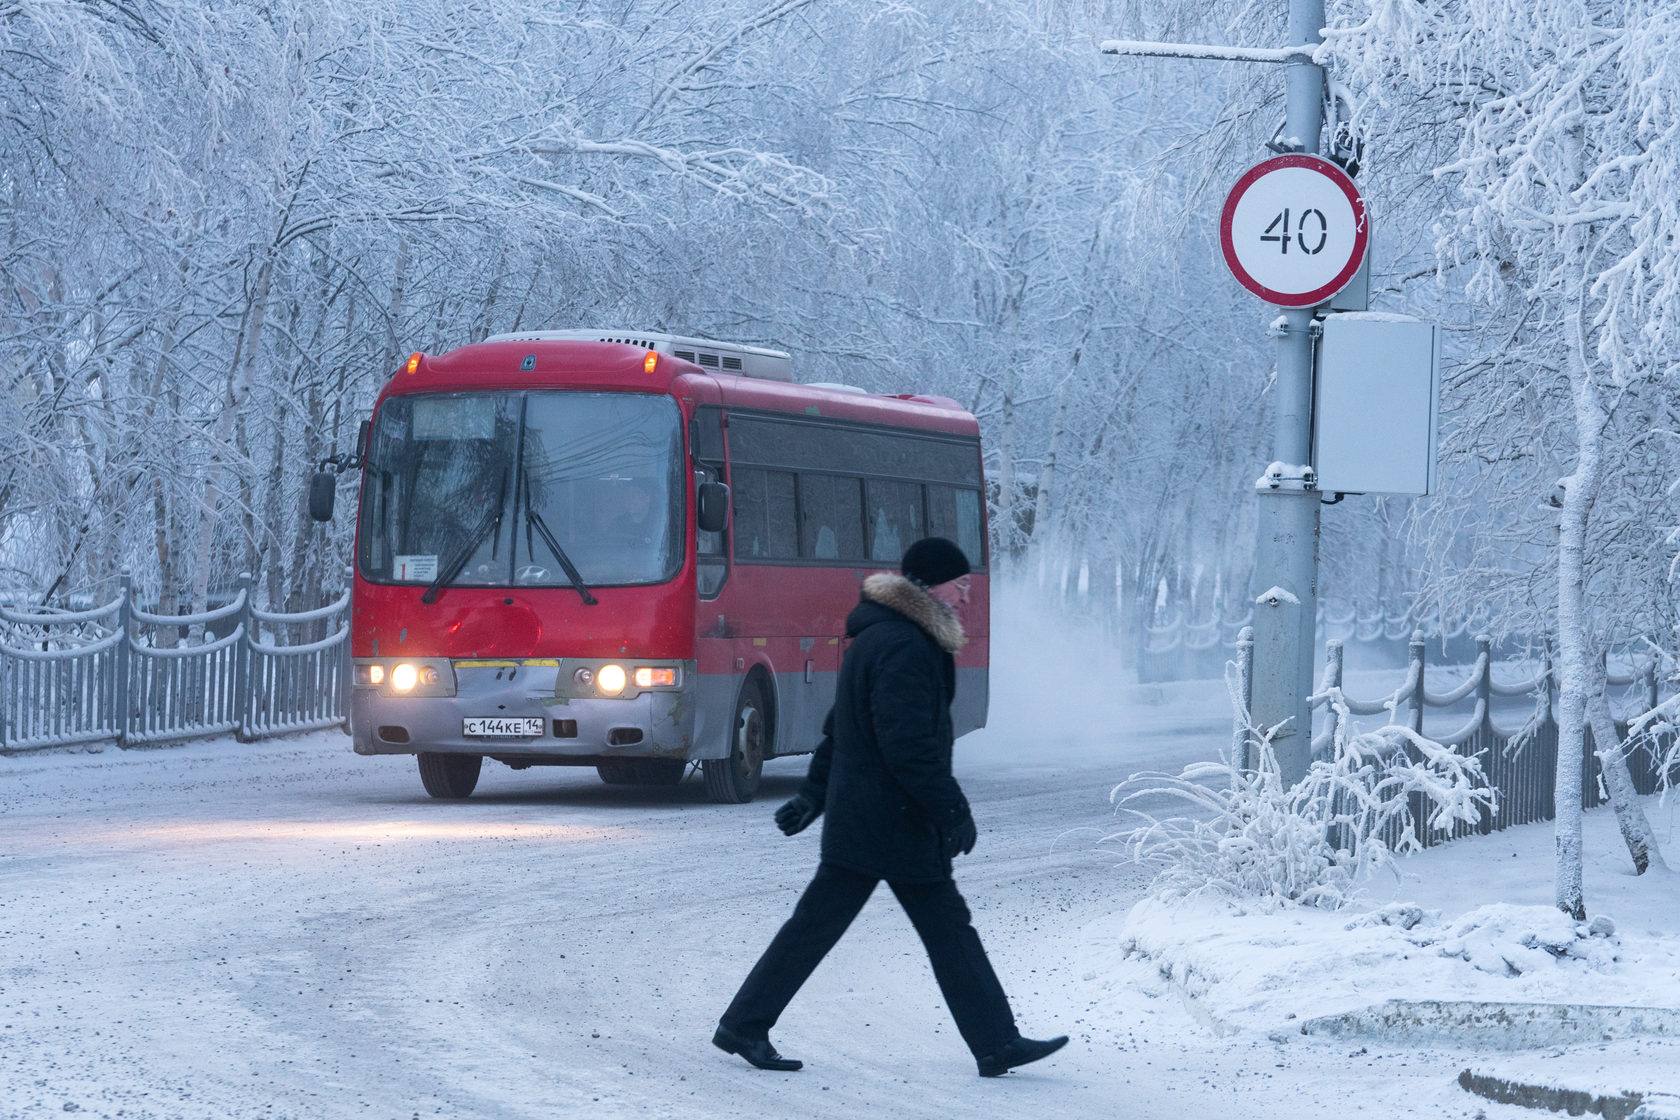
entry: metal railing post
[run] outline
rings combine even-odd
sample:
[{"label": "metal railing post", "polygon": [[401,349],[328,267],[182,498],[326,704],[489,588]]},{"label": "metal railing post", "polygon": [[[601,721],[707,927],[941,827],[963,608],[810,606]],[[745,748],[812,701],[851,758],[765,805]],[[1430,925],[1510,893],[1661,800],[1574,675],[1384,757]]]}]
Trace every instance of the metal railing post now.
[{"label": "metal railing post", "polygon": [[130,719],[131,647],[132,636],[131,629],[133,582],[131,572],[125,567],[119,575],[120,594],[116,628],[119,638],[113,648],[113,674],[111,726],[114,739],[119,747],[126,746]]},{"label": "metal railing post", "polygon": [[1422,735],[1425,703],[1425,673],[1426,665],[1425,656],[1426,642],[1424,632],[1420,629],[1413,632],[1409,645],[1409,672],[1413,674],[1416,683],[1410,702],[1409,721],[1411,730],[1415,733]]},{"label": "metal railing post", "polygon": [[1485,634],[1476,638],[1478,655],[1481,665],[1475,696],[1483,708],[1482,727],[1483,731],[1490,731],[1492,725],[1491,702],[1492,698],[1491,681],[1491,638]]},{"label": "metal railing post", "polygon": [[1546,709],[1546,722],[1555,723],[1556,683],[1553,660],[1549,646],[1543,660],[1543,668]]},{"label": "metal railing post", "polygon": [[1244,626],[1239,632],[1237,639],[1237,693],[1241,708],[1234,716],[1232,755],[1233,762],[1240,770],[1251,771],[1257,767],[1258,762],[1250,748],[1249,725],[1252,721],[1252,690],[1254,635],[1252,627]]},{"label": "metal railing post", "polygon": [[[1493,772],[1496,743],[1492,715],[1491,660],[1491,638],[1485,634],[1476,638],[1480,668],[1475,694],[1482,713],[1479,731],[1467,741],[1472,754],[1482,756],[1484,764],[1484,776],[1491,780]],[[1493,821],[1489,806],[1484,801],[1479,808],[1478,832],[1483,835],[1491,834]]]},{"label": "metal railing post", "polygon": [[[353,683],[353,668],[350,630],[354,615],[354,599],[346,604],[343,616],[343,626],[346,632],[345,640],[337,647],[339,662],[339,678],[338,713],[342,718],[342,725],[346,733],[350,733],[350,701]],[[344,568],[344,587],[354,595],[354,568],[347,564]]]},{"label": "metal railing post", "polygon": [[254,581],[250,572],[240,572],[238,578],[239,593],[242,599],[242,607],[237,617],[242,636],[234,645],[234,672],[233,689],[235,736],[238,741],[251,741],[249,727],[252,710],[251,650],[254,639],[254,619],[252,597]]},{"label": "metal railing post", "polygon": [[[1657,659],[1654,655],[1645,670],[1646,700],[1646,712],[1655,709],[1659,702],[1659,690],[1657,670]],[[1642,754],[1642,760],[1648,759],[1648,785],[1654,790],[1660,787],[1661,778],[1658,763],[1663,754],[1660,749],[1660,743],[1652,742]]]},{"label": "metal railing post", "polygon": [[[1344,662],[1344,645],[1340,639],[1329,639],[1326,644],[1326,669],[1323,683],[1326,691],[1332,688],[1339,690],[1343,687]],[[1329,719],[1329,729],[1330,739],[1333,749],[1340,731],[1340,714],[1334,705],[1327,701],[1325,706]]]},{"label": "metal railing post", "polygon": [[1551,820],[1555,815],[1555,784],[1547,786],[1555,774],[1560,738],[1556,713],[1558,694],[1555,666],[1552,650],[1549,645],[1544,660],[1545,717],[1542,723],[1550,749],[1544,752],[1533,752],[1539,765],[1533,777],[1536,802],[1532,820]]}]

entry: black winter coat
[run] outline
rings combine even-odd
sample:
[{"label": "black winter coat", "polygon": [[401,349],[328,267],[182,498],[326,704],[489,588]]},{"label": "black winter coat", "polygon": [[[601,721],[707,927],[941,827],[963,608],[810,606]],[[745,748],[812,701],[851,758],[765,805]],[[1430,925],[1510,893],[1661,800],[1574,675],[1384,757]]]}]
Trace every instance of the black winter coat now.
[{"label": "black winter coat", "polygon": [[892,882],[923,883],[947,880],[951,874],[950,832],[970,815],[968,803],[952,773],[953,728],[949,708],[955,692],[954,650],[962,643],[961,624],[915,584],[899,575],[877,574],[866,579],[861,600],[847,618],[847,634],[852,640],[842,660],[835,701],[801,792],[823,808],[822,861]]}]

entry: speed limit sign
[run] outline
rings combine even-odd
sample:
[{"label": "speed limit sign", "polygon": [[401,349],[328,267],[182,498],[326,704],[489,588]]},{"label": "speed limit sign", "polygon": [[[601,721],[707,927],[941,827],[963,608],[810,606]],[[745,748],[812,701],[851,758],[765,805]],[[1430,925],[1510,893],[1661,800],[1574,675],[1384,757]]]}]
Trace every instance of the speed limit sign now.
[{"label": "speed limit sign", "polygon": [[1358,270],[1367,250],[1368,230],[1364,202],[1352,180],[1335,163],[1313,154],[1287,154],[1264,161],[1246,172],[1231,191],[1221,213],[1220,233],[1223,255],[1234,276],[1246,289],[1273,305],[1303,309],[1324,303],[1349,283]]}]

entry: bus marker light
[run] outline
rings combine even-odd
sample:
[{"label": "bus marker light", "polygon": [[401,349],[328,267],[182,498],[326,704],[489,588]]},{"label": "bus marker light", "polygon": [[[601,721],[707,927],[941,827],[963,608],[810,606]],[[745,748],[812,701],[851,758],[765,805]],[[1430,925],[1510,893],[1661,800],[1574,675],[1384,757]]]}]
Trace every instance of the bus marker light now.
[{"label": "bus marker light", "polygon": [[601,668],[597,675],[597,685],[600,691],[608,695],[616,695],[622,692],[627,682],[625,670],[616,664],[609,664]]},{"label": "bus marker light", "polygon": [[592,685],[594,677],[593,671],[586,667],[582,667],[575,671],[574,678],[578,684],[585,687]]},{"label": "bus marker light", "polygon": [[649,350],[644,360],[644,371],[648,373],[654,372],[656,368],[658,359],[658,351]]},{"label": "bus marker light", "polygon": [[423,355],[419,352],[414,352],[409,358],[407,364],[407,373],[414,374],[417,370]]},{"label": "bus marker light", "polygon": [[393,669],[391,679],[392,686],[396,691],[403,692],[411,691],[416,685],[418,678],[418,673],[416,667],[406,663],[399,664]]},{"label": "bus marker light", "polygon": [[438,684],[439,676],[437,669],[431,666],[425,666],[419,670],[419,683],[428,686]]},{"label": "bus marker light", "polygon": [[671,686],[675,684],[675,669],[669,668],[637,667],[634,672],[634,682],[638,688],[647,688],[659,686]]}]

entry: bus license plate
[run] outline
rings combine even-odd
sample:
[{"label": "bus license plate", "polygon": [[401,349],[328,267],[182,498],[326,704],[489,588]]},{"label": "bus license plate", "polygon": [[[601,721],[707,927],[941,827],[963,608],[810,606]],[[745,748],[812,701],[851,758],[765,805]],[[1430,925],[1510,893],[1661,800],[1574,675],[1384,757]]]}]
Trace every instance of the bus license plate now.
[{"label": "bus license plate", "polygon": [[485,718],[467,718],[463,720],[463,735],[474,737],[528,737],[541,736],[545,729],[545,722],[542,718],[532,717],[502,718],[489,717]]}]

